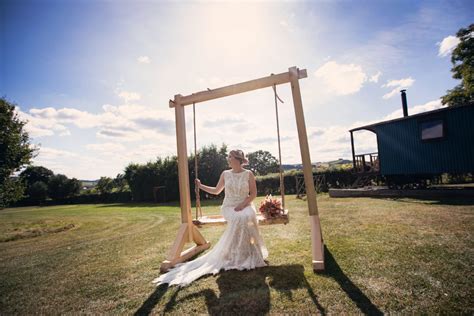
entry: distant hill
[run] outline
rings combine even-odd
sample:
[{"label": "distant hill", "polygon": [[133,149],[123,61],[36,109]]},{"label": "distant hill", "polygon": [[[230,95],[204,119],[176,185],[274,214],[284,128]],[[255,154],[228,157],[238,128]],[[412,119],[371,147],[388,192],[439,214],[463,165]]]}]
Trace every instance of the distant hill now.
[{"label": "distant hill", "polygon": [[91,188],[97,186],[97,184],[99,180],[78,180],[82,183],[82,187],[85,188]]},{"label": "distant hill", "polygon": [[301,170],[302,168],[302,164],[282,164],[283,171],[284,170]]},{"label": "distant hill", "polygon": [[316,167],[318,171],[333,170],[343,169],[347,169],[352,167],[352,162],[351,160],[343,159],[342,158],[337,160],[326,162],[318,162],[316,163]]},{"label": "distant hill", "polygon": [[[313,167],[316,167],[319,172],[319,170],[336,169],[345,168],[349,165],[352,166],[352,160],[344,159],[340,158],[340,159],[332,161],[324,162],[320,162],[312,163]],[[302,164],[283,164],[282,166],[284,170],[302,170]]]},{"label": "distant hill", "polygon": [[328,164],[333,165],[344,164],[348,164],[348,163],[352,164],[352,160],[344,159],[340,158],[340,159],[332,161],[327,162]]}]

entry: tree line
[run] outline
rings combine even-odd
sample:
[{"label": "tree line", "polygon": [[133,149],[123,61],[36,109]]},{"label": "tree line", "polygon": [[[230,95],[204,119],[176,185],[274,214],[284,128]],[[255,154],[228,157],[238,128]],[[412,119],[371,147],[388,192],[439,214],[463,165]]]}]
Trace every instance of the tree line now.
[{"label": "tree line", "polygon": [[82,186],[82,182],[75,178],[70,179],[66,176],[62,174],[55,174],[50,170],[41,166],[29,166],[19,175],[19,181],[23,184],[25,189],[23,197],[34,203],[40,203],[44,201],[48,198],[55,200],[59,200],[74,196],[80,193]]},{"label": "tree line", "polygon": [[[145,164],[140,164],[130,163],[125,169],[122,177],[131,193],[133,201],[170,201],[179,199],[179,189],[178,162],[176,156],[169,156],[171,157],[159,158],[153,162],[149,162]],[[211,145],[202,147],[197,154],[197,175],[202,182],[207,184],[214,185],[218,182],[221,172],[228,169],[227,156],[228,151],[226,143],[219,147],[213,144]],[[265,175],[269,173],[277,172],[279,168],[278,161],[270,152],[260,150],[248,154],[249,165],[246,167],[251,170],[257,175]],[[118,178],[113,179],[104,177],[99,180],[97,188],[101,193],[109,193],[122,191],[115,183],[120,183]],[[191,186],[196,175],[195,160],[194,153],[188,157],[188,167]],[[195,192],[191,189],[191,197],[195,199]]]},{"label": "tree line", "polygon": [[[69,179],[66,175],[56,174],[52,171],[42,166],[27,166],[14,181],[22,187],[16,199],[18,205],[42,204],[47,201],[54,204],[67,202],[74,203],[129,202],[172,201],[179,200],[179,188],[178,163],[176,155],[163,158],[159,157],[154,161],[143,164],[131,163],[125,167],[124,173],[119,173],[115,178],[101,177],[94,188],[83,188],[81,181],[75,178]],[[223,144],[221,146],[211,145],[202,147],[198,152],[198,175],[202,182],[213,185],[217,182],[222,171],[228,169],[227,156],[227,145]],[[271,153],[259,150],[248,155],[249,163],[247,167],[257,175],[265,175],[269,173],[278,171],[278,163]],[[188,157],[188,165],[191,187],[196,174],[195,165],[195,158],[194,154]],[[191,195],[194,200],[195,193],[192,189]]]}]

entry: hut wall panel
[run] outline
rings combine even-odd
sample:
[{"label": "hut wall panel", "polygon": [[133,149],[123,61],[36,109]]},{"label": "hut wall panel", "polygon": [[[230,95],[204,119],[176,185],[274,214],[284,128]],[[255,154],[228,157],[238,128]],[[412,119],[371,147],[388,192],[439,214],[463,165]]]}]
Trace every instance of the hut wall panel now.
[{"label": "hut wall panel", "polygon": [[[419,116],[403,120],[380,125],[375,127],[379,146],[378,150],[382,174],[436,174],[446,172],[474,172],[474,106],[463,106],[436,113],[433,115]],[[443,118],[445,126],[445,137],[439,140],[421,141],[421,121],[433,118]]]}]

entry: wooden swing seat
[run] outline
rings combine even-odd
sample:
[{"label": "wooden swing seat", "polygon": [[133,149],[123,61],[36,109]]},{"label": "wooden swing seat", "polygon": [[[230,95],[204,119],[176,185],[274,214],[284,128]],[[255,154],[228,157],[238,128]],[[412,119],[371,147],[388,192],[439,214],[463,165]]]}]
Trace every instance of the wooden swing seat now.
[{"label": "wooden swing seat", "polygon": [[[193,220],[194,225],[199,227],[206,226],[219,226],[227,224],[227,222],[222,215],[210,215],[208,216],[202,216],[197,219]],[[289,223],[289,213],[286,208],[283,215],[278,217],[272,218],[266,218],[261,214],[257,214],[258,225],[287,224]]]}]

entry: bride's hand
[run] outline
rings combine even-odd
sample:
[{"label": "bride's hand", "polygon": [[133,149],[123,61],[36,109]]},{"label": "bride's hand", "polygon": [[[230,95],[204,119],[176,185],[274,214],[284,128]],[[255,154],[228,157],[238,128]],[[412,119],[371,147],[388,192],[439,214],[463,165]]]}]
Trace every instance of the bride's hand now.
[{"label": "bride's hand", "polygon": [[245,206],[243,206],[240,204],[234,208],[235,212],[236,210],[237,212],[242,210],[242,208],[243,210]]},{"label": "bride's hand", "polygon": [[195,184],[196,188],[200,188],[201,182],[199,179],[195,179]]}]

